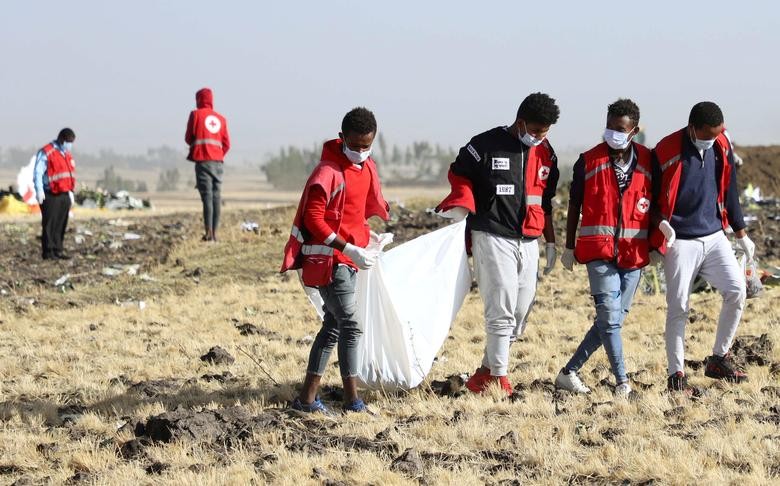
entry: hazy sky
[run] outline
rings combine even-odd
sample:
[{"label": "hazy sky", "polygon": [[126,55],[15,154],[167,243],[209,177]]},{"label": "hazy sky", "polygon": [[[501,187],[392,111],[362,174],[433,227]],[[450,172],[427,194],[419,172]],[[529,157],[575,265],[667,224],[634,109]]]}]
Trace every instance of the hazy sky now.
[{"label": "hazy sky", "polygon": [[607,104],[619,97],[630,97],[639,104],[650,143],[685,124],[692,104],[703,99],[719,102],[737,144],[780,143],[780,66],[780,3],[768,1],[609,1],[520,2],[432,1],[359,2],[355,1],[268,2],[254,1],[49,1],[6,1],[0,21],[0,38],[3,66],[0,72],[0,146],[39,146],[51,139],[62,126],[71,126],[77,133],[76,151],[109,148],[135,154],[162,143],[183,148],[183,134],[196,89],[209,85],[215,92],[215,107],[227,117],[235,151],[228,161],[258,160],[281,145],[306,144],[336,136],[343,113],[360,104],[373,110],[388,141],[402,143],[423,139],[459,148],[475,133],[513,121],[518,104],[529,92],[545,91],[558,100],[562,116],[548,137],[560,153],[594,144],[601,134]]}]

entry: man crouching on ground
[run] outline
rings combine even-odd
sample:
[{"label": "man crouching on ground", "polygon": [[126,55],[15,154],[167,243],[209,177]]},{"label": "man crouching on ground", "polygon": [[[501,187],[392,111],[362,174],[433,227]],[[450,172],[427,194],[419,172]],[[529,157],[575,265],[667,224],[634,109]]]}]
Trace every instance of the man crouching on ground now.
[{"label": "man crouching on ground", "polygon": [[305,380],[299,396],[293,401],[292,408],[306,412],[328,412],[317,394],[321,379],[334,346],[338,343],[337,352],[344,390],[344,411],[363,412],[367,410],[357,391],[357,347],[361,333],[356,317],[356,274],[358,269],[365,270],[373,267],[378,254],[365,249],[371,237],[367,220],[372,215],[388,220],[388,206],[382,195],[376,165],[370,156],[371,148],[377,129],[375,117],[368,109],[360,107],[347,112],[343,120],[339,138],[325,142],[320,163],[315,167],[304,188],[287,245],[281,270],[301,269],[304,285],[318,288],[324,303],[323,324],[312,345]]}]

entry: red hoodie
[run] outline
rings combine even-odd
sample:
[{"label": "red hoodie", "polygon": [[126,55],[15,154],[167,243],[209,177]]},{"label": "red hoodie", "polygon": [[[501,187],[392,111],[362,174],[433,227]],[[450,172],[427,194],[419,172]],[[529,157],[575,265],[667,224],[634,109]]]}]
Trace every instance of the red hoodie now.
[{"label": "red hoodie", "polygon": [[[344,170],[352,165],[343,153],[341,140],[329,140],[324,144],[320,163],[315,167],[304,188],[285,249],[281,272],[293,269],[302,269],[302,279],[305,285],[315,287],[327,285],[331,282],[333,265],[340,262],[334,258],[336,250],[324,244],[323,238],[334,232],[338,234],[342,233],[341,227],[344,222],[345,211],[362,213],[363,221],[356,223],[360,237],[364,240],[368,233],[365,219],[375,215],[385,220],[389,219],[388,206],[382,195],[380,183],[375,163],[370,157],[364,162],[362,171],[351,175],[364,176],[368,178],[368,190],[360,189],[362,201],[354,199],[350,201],[351,210],[347,206],[347,193],[352,191],[345,190],[347,179],[351,177]],[[311,191],[321,191],[329,197],[322,217],[328,228],[322,227],[318,224],[313,224],[311,230],[305,226]],[[364,207],[362,211],[357,208],[362,203]]]},{"label": "red hoodie", "polygon": [[226,120],[222,115],[213,110],[213,94],[209,88],[203,88],[196,93],[196,103],[197,109],[191,112],[189,118],[185,135],[185,141],[190,147],[187,159],[194,162],[215,161],[222,162],[230,147],[230,143]]}]

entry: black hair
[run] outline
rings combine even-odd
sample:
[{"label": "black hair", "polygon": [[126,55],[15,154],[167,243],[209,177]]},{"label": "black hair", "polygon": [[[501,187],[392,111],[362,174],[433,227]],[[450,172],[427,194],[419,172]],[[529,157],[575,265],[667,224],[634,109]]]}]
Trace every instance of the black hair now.
[{"label": "black hair", "polygon": [[71,141],[75,140],[75,133],[72,129],[68,128],[63,128],[59,133],[57,139],[57,140],[62,141]]},{"label": "black hair", "polygon": [[518,109],[517,114],[517,118],[532,123],[538,123],[544,125],[551,125],[557,122],[560,112],[559,107],[555,104],[555,100],[548,95],[540,92],[529,95],[523,100]]},{"label": "black hair", "polygon": [[703,127],[705,125],[712,127],[720,126],[724,121],[723,113],[718,105],[713,102],[707,101],[696,103],[691,109],[689,117],[689,124],[698,129]]},{"label": "black hair", "polygon": [[631,99],[619,99],[608,106],[607,117],[609,118],[616,117],[620,118],[627,116],[633,122],[635,126],[638,125],[640,117],[640,111],[638,106]]},{"label": "black hair", "polygon": [[349,133],[354,133],[359,135],[363,135],[376,132],[377,128],[377,123],[374,114],[369,110],[364,107],[356,107],[351,110],[344,116],[341,127],[341,131],[345,136]]}]

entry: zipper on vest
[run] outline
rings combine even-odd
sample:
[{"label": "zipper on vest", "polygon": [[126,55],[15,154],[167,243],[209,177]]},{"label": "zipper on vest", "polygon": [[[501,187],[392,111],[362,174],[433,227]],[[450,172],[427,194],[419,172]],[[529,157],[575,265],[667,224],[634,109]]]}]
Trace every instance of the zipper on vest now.
[{"label": "zipper on vest", "polygon": [[[524,154],[524,147],[521,147],[521,168],[520,173],[521,177],[520,184],[520,198],[521,208],[524,209],[524,213],[519,221],[520,225],[520,237],[525,237],[523,230],[524,221],[527,216],[526,191],[526,166]],[[518,216],[522,216],[519,213]]]},{"label": "zipper on vest", "polygon": [[[623,226],[622,218],[623,202],[623,198],[628,186],[626,186],[625,190],[621,191],[618,183],[618,190],[620,193],[618,210],[617,219],[617,224],[614,239],[614,257],[616,264],[617,262],[619,253],[618,252],[620,234]],[[615,173],[616,183],[617,181],[617,176]],[[614,174],[614,168],[613,171]]]}]

